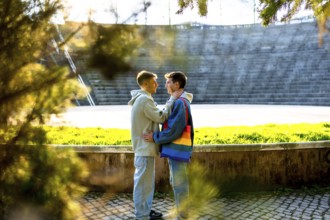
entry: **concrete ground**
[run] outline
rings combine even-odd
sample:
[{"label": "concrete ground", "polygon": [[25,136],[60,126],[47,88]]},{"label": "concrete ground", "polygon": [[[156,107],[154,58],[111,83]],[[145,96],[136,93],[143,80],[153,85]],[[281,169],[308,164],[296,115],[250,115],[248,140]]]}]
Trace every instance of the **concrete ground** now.
[{"label": "concrete ground", "polygon": [[[210,127],[227,126],[248,125],[248,126],[272,123],[282,124],[287,123],[307,123],[330,122],[330,107],[318,106],[294,106],[272,105],[197,105],[191,104],[194,126],[197,127]],[[88,106],[68,108],[67,112],[51,119],[50,124],[55,125],[67,125],[81,127],[97,127],[130,129],[130,107],[125,105],[116,105],[114,106],[96,106],[92,107]]]}]

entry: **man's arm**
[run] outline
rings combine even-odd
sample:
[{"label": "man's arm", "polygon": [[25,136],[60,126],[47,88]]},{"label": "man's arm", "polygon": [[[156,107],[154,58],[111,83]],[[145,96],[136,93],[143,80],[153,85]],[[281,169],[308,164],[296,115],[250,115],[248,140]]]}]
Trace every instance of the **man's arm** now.
[{"label": "man's arm", "polygon": [[168,122],[168,128],[160,132],[154,132],[152,136],[153,141],[158,144],[170,143],[171,142],[177,139],[181,136],[184,129],[186,125],[186,115],[185,108],[184,104],[182,100],[177,100],[174,104],[174,106],[173,111],[169,117]]},{"label": "man's arm", "polygon": [[145,102],[144,109],[144,115],[152,121],[158,123],[162,123],[167,120],[171,112],[171,109],[175,100],[175,98],[171,96],[171,97],[167,102],[162,110],[159,109],[151,99],[150,101],[150,99]]},{"label": "man's arm", "polygon": [[170,98],[166,103],[163,109],[162,110],[158,109],[154,102],[150,100],[149,100],[145,103],[144,110],[145,115],[151,120],[157,123],[162,123],[167,120],[172,111],[172,108],[176,99],[179,98],[182,93],[181,91],[179,92],[177,91],[173,93]]}]

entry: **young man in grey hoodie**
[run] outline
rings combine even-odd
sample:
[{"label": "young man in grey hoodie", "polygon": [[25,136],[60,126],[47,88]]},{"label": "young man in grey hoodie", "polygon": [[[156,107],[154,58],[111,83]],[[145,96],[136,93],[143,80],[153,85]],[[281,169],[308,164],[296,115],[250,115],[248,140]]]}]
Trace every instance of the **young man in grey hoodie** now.
[{"label": "young man in grey hoodie", "polygon": [[140,71],[137,76],[137,83],[140,87],[140,90],[135,90],[131,91],[132,98],[127,104],[132,106],[131,113],[131,137],[134,154],[134,167],[135,165],[134,182],[133,197],[135,209],[135,218],[139,220],[156,219],[161,219],[162,214],[151,210],[155,185],[155,158],[159,153],[159,145],[151,142],[146,142],[143,138],[143,134],[151,131],[155,132],[159,131],[159,123],[162,123],[167,120],[174,102],[181,94],[174,93],[165,105],[165,106],[162,110],[158,109],[153,99],[152,94],[156,93],[158,85],[157,80],[157,75],[151,72],[145,71]]},{"label": "young man in grey hoodie", "polygon": [[[168,128],[161,131],[156,131],[149,133],[145,133],[143,136],[146,142],[161,144],[171,143],[180,137],[187,123],[191,126],[191,142],[193,145],[194,133],[193,124],[190,106],[193,98],[193,94],[185,92],[184,90],[187,78],[185,74],[179,71],[175,71],[164,75],[167,81],[165,86],[169,94],[173,94],[176,93],[181,94],[180,98],[175,101],[172,111],[168,119]],[[187,162],[180,161],[170,158],[168,158],[170,173],[170,182],[172,186],[177,210],[175,219],[188,219],[189,197],[189,183],[187,169]],[[187,114],[189,118],[185,118]]]}]

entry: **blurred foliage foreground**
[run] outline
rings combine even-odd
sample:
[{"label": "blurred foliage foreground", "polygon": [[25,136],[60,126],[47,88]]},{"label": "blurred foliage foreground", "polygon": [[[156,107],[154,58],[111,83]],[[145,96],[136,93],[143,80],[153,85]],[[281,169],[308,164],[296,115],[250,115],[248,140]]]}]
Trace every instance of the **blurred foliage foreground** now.
[{"label": "blurred foliage foreground", "polygon": [[75,219],[79,217],[80,213],[80,208],[79,199],[86,189],[79,180],[82,180],[87,177],[88,173],[86,165],[78,158],[73,150],[68,150],[58,149],[51,147],[37,145],[28,147],[21,145],[15,145],[13,146],[8,145],[1,146],[0,157],[2,168],[7,168],[1,170],[0,211],[1,215],[0,219]]},{"label": "blurred foliage foreground", "polygon": [[[78,82],[76,69],[70,61],[68,54],[69,49],[66,45],[75,34],[84,27],[89,26],[86,47],[84,51],[79,51],[81,55],[89,55],[86,62],[90,68],[97,68],[106,73],[108,77],[129,69],[130,60],[139,44],[138,40],[143,38],[136,36],[136,28],[125,25],[113,25],[105,27],[91,23],[82,25],[67,32],[63,38],[59,26],[55,22],[57,15],[65,13],[65,0],[11,0],[9,1],[0,1],[0,134],[0,219],[76,219],[79,214],[79,205],[76,200],[84,193],[83,180],[88,176],[87,168],[81,159],[73,151],[53,148],[45,146],[47,138],[43,125],[52,114],[57,114],[62,112],[75,101],[82,99],[86,96],[84,88]],[[147,11],[144,6],[142,11]]]},{"label": "blurred foliage foreground", "polygon": [[[279,143],[288,142],[305,142],[326,140],[330,140],[330,123],[320,123],[312,124],[302,123],[300,124],[270,124],[254,126],[227,126],[215,128],[209,127],[195,129],[195,145],[239,144]],[[46,133],[45,137],[41,136],[46,144],[65,145],[131,145],[130,130],[126,129],[87,128],[67,127],[54,127],[47,126],[43,127]],[[10,134],[15,135],[15,128],[11,128],[13,132],[2,132],[0,129],[0,142],[5,143],[12,138]],[[33,144],[32,142],[28,144]]]}]

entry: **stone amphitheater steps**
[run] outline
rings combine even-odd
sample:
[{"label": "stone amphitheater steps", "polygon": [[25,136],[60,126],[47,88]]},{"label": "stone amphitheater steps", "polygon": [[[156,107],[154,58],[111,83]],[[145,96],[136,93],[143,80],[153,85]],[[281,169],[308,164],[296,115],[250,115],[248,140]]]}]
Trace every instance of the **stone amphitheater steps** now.
[{"label": "stone amphitheater steps", "polygon": [[[186,28],[187,27],[172,26],[176,31],[175,47],[172,54],[163,54],[163,61],[160,65],[151,57],[147,55],[139,57],[134,63],[134,71],[116,77],[110,81],[104,79],[97,71],[91,71],[86,74],[99,105],[126,105],[130,97],[130,91],[138,88],[135,78],[137,72],[144,69],[152,71],[159,75],[158,81],[159,87],[154,100],[161,104],[165,102],[168,96],[164,87],[165,81],[162,74],[175,70],[181,70],[187,73],[188,79],[186,90],[194,94],[194,104],[263,104],[302,105],[330,105],[330,101],[328,97],[330,93],[330,57],[329,48],[330,38],[325,36],[324,45],[319,47],[318,32],[315,22],[304,23],[281,25],[272,25],[266,28],[259,25],[241,26],[209,26]],[[177,64],[172,60],[178,60],[182,58],[184,53],[187,65]],[[165,27],[150,27],[156,29]]]}]

